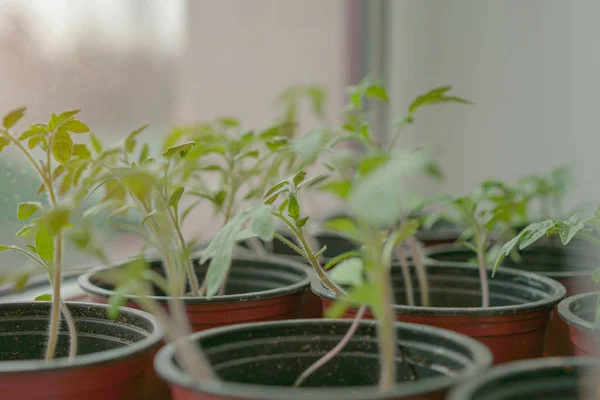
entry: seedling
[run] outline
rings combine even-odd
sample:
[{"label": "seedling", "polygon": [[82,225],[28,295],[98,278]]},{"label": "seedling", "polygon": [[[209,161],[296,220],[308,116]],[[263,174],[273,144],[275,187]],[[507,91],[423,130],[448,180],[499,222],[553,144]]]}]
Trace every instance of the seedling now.
[{"label": "seedling", "polygon": [[[558,235],[563,245],[566,246],[575,238],[581,239],[596,246],[600,246],[600,206],[595,211],[592,217],[585,219],[578,212],[565,220],[547,220],[540,222],[531,224],[525,228],[511,240],[505,243],[502,247],[499,255],[494,265],[494,273],[497,268],[505,257],[516,250],[522,250],[526,248],[542,238]],[[596,308],[595,323],[595,327],[600,326],[600,297]],[[591,277],[596,283],[600,282],[600,267],[593,272]]]},{"label": "seedling", "polygon": [[[17,216],[20,221],[30,221],[15,235],[30,242],[24,247],[14,246],[0,246],[0,251],[15,251],[28,257],[47,272],[52,286],[52,295],[39,296],[36,300],[51,301],[51,314],[45,358],[51,361],[55,356],[61,312],[68,326],[70,338],[69,358],[75,358],[77,351],[77,335],[73,320],[61,297],[61,283],[62,261],[65,231],[70,229],[84,194],[74,189],[89,166],[90,152],[84,144],[74,144],[73,135],[89,133],[89,129],[86,124],[75,118],[80,110],[67,111],[57,115],[52,114],[47,124],[38,123],[32,125],[19,135],[12,134],[12,129],[25,115],[25,107],[9,112],[3,119],[3,127],[0,131],[0,152],[6,147],[13,147],[21,153],[36,172],[42,183],[37,194],[46,193],[48,197],[48,204],[32,201],[20,203],[17,210]],[[24,285],[24,280],[20,279],[20,284]],[[42,159],[36,160],[40,154]]]}]

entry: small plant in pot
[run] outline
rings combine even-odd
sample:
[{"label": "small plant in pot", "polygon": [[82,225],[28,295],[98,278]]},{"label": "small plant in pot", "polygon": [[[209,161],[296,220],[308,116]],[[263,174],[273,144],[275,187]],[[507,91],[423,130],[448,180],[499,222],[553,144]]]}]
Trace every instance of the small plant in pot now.
[{"label": "small plant in pot", "polygon": [[[78,222],[84,194],[79,184],[90,168],[89,151],[84,144],[75,143],[74,136],[89,132],[88,126],[76,118],[79,109],[51,115],[47,124],[39,123],[30,126],[17,136],[12,129],[24,116],[25,108],[12,111],[4,116],[0,130],[0,151],[10,147],[21,153],[35,171],[42,183],[38,194],[47,194],[48,202],[29,201],[18,204],[17,215],[19,220],[28,222],[16,235],[27,243],[22,247],[14,245],[0,247],[0,251],[15,251],[25,256],[48,273],[53,293],[37,297],[38,302],[22,303],[5,303],[0,305],[1,320],[0,324],[2,355],[0,362],[0,385],[5,393],[17,393],[20,399],[79,399],[83,396],[93,399],[131,399],[154,398],[153,390],[156,380],[153,376],[151,361],[162,337],[161,330],[151,315],[135,310],[123,309],[121,316],[113,321],[108,317],[108,306],[83,303],[65,303],[61,297],[61,284],[65,236],[72,235]],[[18,277],[18,284],[22,284],[27,275]],[[115,378],[106,382],[106,374],[110,374]]]},{"label": "small plant in pot", "polygon": [[[387,197],[385,212],[377,207],[363,207],[373,200],[373,180],[384,183],[389,178],[398,179],[422,167],[422,153],[414,152],[398,157],[394,156],[356,182],[348,200],[357,222],[352,229],[353,237],[360,245],[358,250],[334,258],[323,266],[318,259],[326,248],[315,249],[307,242],[304,228],[310,216],[304,213],[298,200],[306,188],[320,180],[319,175],[309,179],[304,169],[271,187],[265,194],[263,203],[241,212],[218,233],[205,251],[203,258],[211,259],[208,273],[219,279],[208,282],[208,295],[216,293],[226,275],[233,248],[238,238],[254,235],[266,240],[276,237],[306,259],[323,283],[340,297],[331,313],[343,313],[347,307],[355,305],[361,308],[355,321],[303,320],[241,325],[210,330],[192,336],[192,340],[199,343],[210,362],[228,384],[219,386],[191,382],[177,365],[172,348],[168,345],[157,356],[156,367],[160,374],[171,382],[175,399],[215,396],[228,399],[304,399],[309,397],[367,399],[440,399],[453,381],[447,376],[429,376],[433,365],[450,367],[445,360],[433,357],[430,339],[439,334],[452,336],[451,341],[467,341],[456,346],[468,361],[457,368],[455,378],[460,380],[472,374],[471,364],[484,366],[492,361],[484,347],[469,339],[444,330],[396,323],[392,307],[394,300],[389,277],[393,252],[397,244],[414,232],[414,224],[409,222],[399,227],[392,227],[398,215],[396,196],[402,196],[404,192],[397,189]],[[275,230],[275,220],[281,221],[299,244],[293,243]],[[427,343],[425,352],[416,351],[409,343],[419,337]],[[377,318],[376,322],[359,321],[367,306]],[[466,342],[475,347],[464,352]],[[235,360],[229,369],[222,363]],[[370,363],[366,363],[365,354],[369,354]],[[331,275],[326,272],[333,267]]]},{"label": "small plant in pot", "polygon": [[[176,302],[185,307],[194,331],[235,323],[297,317],[302,299],[307,292],[309,281],[307,269],[294,261],[269,259],[261,257],[236,257],[228,264],[227,277],[215,293],[211,284],[216,279],[209,271],[207,259],[200,260],[192,250],[193,244],[187,243],[183,236],[181,225],[196,205],[195,200],[207,197],[221,205],[233,203],[238,192],[231,183],[231,173],[239,180],[238,173],[242,173],[238,161],[252,157],[249,147],[259,139],[251,132],[238,137],[224,138],[210,129],[199,144],[189,140],[169,145],[158,158],[152,158],[145,144],[135,162],[131,161],[137,146],[137,131],[126,139],[126,146],[116,147],[116,157],[108,167],[96,177],[95,187],[104,187],[105,198],[86,213],[89,219],[97,218],[99,211],[105,208],[111,209],[111,217],[123,213],[128,213],[140,222],[123,221],[112,217],[109,222],[110,230],[125,230],[137,234],[148,247],[159,253],[151,260],[150,265],[139,277],[151,283],[150,292],[143,291],[142,295],[165,307]],[[137,288],[124,287],[120,293],[116,287],[114,274],[126,267],[125,263],[117,263],[105,269],[84,274],[80,279],[80,286],[98,301],[136,304]],[[223,177],[228,177],[230,194],[222,195],[202,190],[199,184],[190,190],[187,184],[192,177],[196,180],[202,179],[208,165],[202,157],[216,153],[230,160],[231,169],[221,172]],[[234,206],[227,205],[223,212],[229,223],[235,223],[236,215],[228,216]],[[92,254],[99,255],[98,247],[86,241],[85,246]],[[98,155],[113,151],[109,148]],[[229,119],[226,126],[235,125]],[[190,206],[183,204],[192,199]]]},{"label": "small plant in pot", "polygon": [[[499,265],[507,254],[516,249],[523,250],[532,245],[537,241],[545,237],[558,236],[565,247],[577,238],[595,246],[600,245],[600,240],[598,236],[600,224],[600,206],[590,218],[583,218],[581,214],[576,214],[565,220],[549,220],[529,225],[510,241],[504,244],[495,266]],[[600,302],[598,292],[584,292],[564,299],[558,306],[558,313],[560,317],[567,325],[573,347],[568,349],[575,354],[582,355],[591,354],[600,355],[600,348],[596,326],[600,320]],[[587,280],[600,282],[600,269],[591,272],[588,268],[579,272],[588,276]],[[556,332],[561,342],[567,342],[566,329]],[[573,269],[579,267],[574,264]]]}]

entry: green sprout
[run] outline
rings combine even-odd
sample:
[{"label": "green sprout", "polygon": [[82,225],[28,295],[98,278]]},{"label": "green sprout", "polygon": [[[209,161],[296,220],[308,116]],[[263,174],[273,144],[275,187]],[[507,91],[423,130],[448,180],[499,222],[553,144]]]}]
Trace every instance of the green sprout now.
[{"label": "green sprout", "polygon": [[[52,114],[47,124],[39,123],[31,125],[19,135],[12,134],[13,127],[21,120],[25,113],[25,108],[20,108],[9,113],[4,117],[0,134],[0,152],[6,147],[13,147],[23,155],[40,178],[41,184],[37,194],[46,193],[48,198],[47,204],[35,201],[22,202],[18,205],[17,216],[20,221],[29,221],[15,236],[26,239],[29,243],[23,247],[15,246],[0,246],[0,251],[15,251],[28,257],[47,272],[52,288],[52,294],[40,296],[35,300],[44,301],[51,301],[51,314],[45,358],[50,361],[55,356],[61,313],[65,319],[70,335],[69,358],[75,358],[77,351],[77,335],[73,320],[61,297],[61,278],[63,259],[64,238],[65,232],[71,230],[84,194],[81,190],[76,190],[81,179],[90,166],[90,152],[85,144],[75,143],[74,136],[90,132],[88,126],[76,118],[79,110],[68,111],[58,114]],[[23,286],[27,277],[16,284]],[[38,155],[43,156],[37,161]]]}]

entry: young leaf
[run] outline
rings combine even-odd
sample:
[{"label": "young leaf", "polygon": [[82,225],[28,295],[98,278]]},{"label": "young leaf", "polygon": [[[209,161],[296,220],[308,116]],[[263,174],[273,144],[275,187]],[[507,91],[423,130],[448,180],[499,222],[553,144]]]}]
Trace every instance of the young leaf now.
[{"label": "young leaf", "polygon": [[324,222],[324,227],[329,230],[337,233],[344,236],[353,238],[358,236],[358,228],[356,224],[352,219],[344,217],[340,217],[334,218],[328,220]]},{"label": "young leaf", "polygon": [[176,209],[177,209],[179,202],[181,199],[183,195],[184,191],[184,187],[182,186],[178,186],[173,189],[173,190],[169,199],[168,205]]},{"label": "young leaf", "polygon": [[153,211],[152,211],[144,216],[141,221],[140,224],[140,225],[144,225],[148,220],[158,214],[154,209]]},{"label": "young leaf", "polygon": [[294,186],[296,186],[296,187],[303,181],[306,176],[306,171],[305,171],[302,169],[295,174],[292,179]]},{"label": "young leaf", "polygon": [[70,132],[80,134],[89,132],[89,127],[84,123],[80,121],[75,119],[70,119],[72,120],[68,120],[61,124],[61,128],[63,128]]},{"label": "young leaf", "polygon": [[140,153],[139,161],[138,161],[140,164],[148,158],[149,151],[149,147],[148,143],[144,143],[144,144]]},{"label": "young leaf", "polygon": [[11,112],[4,116],[3,121],[3,125],[5,129],[9,129],[13,127],[24,115],[26,109],[27,108],[23,107],[15,110]]},{"label": "young leaf", "polygon": [[91,143],[92,145],[92,149],[98,154],[102,153],[102,145],[100,141],[96,135],[92,133],[90,136]]},{"label": "young leaf", "polygon": [[362,259],[357,257],[349,258],[342,261],[330,272],[330,278],[337,284],[346,286],[361,286],[364,282],[364,264]]},{"label": "young leaf", "polygon": [[0,152],[2,151],[4,147],[8,146],[10,144],[10,140],[5,137],[1,136],[0,137]]},{"label": "young leaf", "polygon": [[292,140],[290,143],[292,150],[302,159],[305,164],[312,164],[323,149],[324,149],[326,141],[326,136],[324,130],[319,130]]},{"label": "young leaf", "polygon": [[373,98],[378,99],[384,102],[388,102],[389,100],[386,89],[381,85],[379,84],[371,84],[367,89],[365,93],[366,96]]},{"label": "young leaf", "polygon": [[306,224],[310,217],[309,216],[305,216],[307,217],[300,218],[297,220],[296,221],[296,225],[297,227],[301,228],[306,225]]},{"label": "young leaf", "polygon": [[20,221],[23,221],[28,219],[36,213],[37,211],[42,209],[42,204],[38,202],[23,202],[18,205],[17,210],[17,216]]},{"label": "young leaf", "polygon": [[195,145],[195,141],[189,141],[176,145],[170,147],[163,152],[163,156],[166,158],[170,158],[174,156],[176,154],[180,152],[184,152],[188,150]]},{"label": "young leaf", "polygon": [[295,195],[291,192],[290,191],[289,197],[288,214],[293,220],[297,220],[299,218],[300,214],[300,207],[297,199]]},{"label": "young leaf", "polygon": [[54,248],[52,238],[49,234],[47,229],[40,227],[36,235],[35,240],[35,246],[37,250],[38,255],[43,259],[49,262],[53,262]]},{"label": "young leaf", "polygon": [[599,283],[600,281],[600,268],[594,270],[592,276],[592,280],[597,283]]},{"label": "young leaf", "polygon": [[149,126],[145,125],[131,132],[127,137],[125,141],[125,148],[127,152],[127,153],[131,153],[133,150],[135,146],[136,142],[136,137]]},{"label": "young leaf", "polygon": [[120,308],[126,304],[127,300],[126,296],[126,292],[124,288],[117,288],[114,294],[109,298],[108,317],[113,320],[118,318],[120,312]]},{"label": "young leaf", "polygon": [[70,210],[60,207],[52,209],[45,214],[44,219],[45,225],[49,235],[53,236],[57,234],[66,227],[67,227],[70,214]]},{"label": "young leaf", "polygon": [[331,181],[324,184],[319,187],[319,189],[327,191],[343,199],[346,199],[351,189],[352,183],[348,180],[338,180],[336,181]]},{"label": "young leaf", "polygon": [[275,222],[273,214],[273,207],[269,205],[263,204],[258,206],[252,214],[251,221],[251,225],[252,229],[260,238],[262,240],[266,242],[272,241],[275,233]]},{"label": "young leaf", "polygon": [[78,157],[84,159],[90,159],[91,157],[91,153],[85,144],[75,144],[73,148],[73,154]]},{"label": "young leaf", "polygon": [[54,134],[52,140],[52,154],[57,162],[60,164],[65,165],[69,162],[72,156],[74,147],[73,142],[69,134],[60,130]]},{"label": "young leaf", "polygon": [[50,294],[43,294],[36,297],[35,297],[34,301],[51,301],[52,299],[52,295]]}]

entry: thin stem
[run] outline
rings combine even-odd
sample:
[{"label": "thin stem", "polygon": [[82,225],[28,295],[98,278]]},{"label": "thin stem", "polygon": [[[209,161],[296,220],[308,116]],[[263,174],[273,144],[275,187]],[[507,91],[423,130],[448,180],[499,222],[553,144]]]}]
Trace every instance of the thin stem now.
[{"label": "thin stem", "polygon": [[54,259],[52,285],[53,290],[49,334],[45,358],[48,361],[54,358],[58,337],[58,333],[60,318],[61,295],[60,291],[61,285],[61,269],[62,247],[62,232],[59,232],[55,239]]},{"label": "thin stem", "polygon": [[393,309],[394,300],[389,273],[389,269],[382,266],[378,271],[378,277],[380,289],[380,301],[382,305],[382,313],[379,318],[378,331],[379,341],[378,339],[381,367],[380,374],[379,387],[382,392],[386,392],[391,390],[395,387],[396,381],[396,358],[397,348],[396,344],[397,336],[395,326],[395,313]]},{"label": "thin stem", "polygon": [[299,387],[302,383],[319,369],[340,353],[354,335],[366,310],[366,305],[361,305],[356,314],[349,329],[339,343],[331,350],[314,363],[300,375],[294,384],[294,387]]},{"label": "thin stem", "polygon": [[146,311],[154,315],[164,330],[168,341],[174,344],[178,358],[181,362],[184,369],[195,382],[205,382],[216,381],[217,379],[203,353],[191,341],[186,339],[185,327],[180,326],[177,322],[174,325],[170,320],[168,314],[158,305],[152,300],[142,295],[137,301],[140,306]]},{"label": "thin stem", "polygon": [[411,306],[415,306],[414,298],[414,294],[411,275],[410,272],[402,242],[395,247],[395,252],[397,257],[398,257],[404,282],[404,285],[406,293],[406,299],[407,305]]},{"label": "thin stem", "polygon": [[60,303],[61,311],[62,313],[68,328],[70,340],[69,351],[69,359],[72,360],[77,356],[78,342],[77,337],[77,333],[75,323],[71,313],[65,303],[61,299]]},{"label": "thin stem", "polygon": [[286,238],[281,235],[277,233],[275,233],[274,237],[276,238],[296,252],[300,255],[305,258],[308,258],[307,254],[301,249]]},{"label": "thin stem", "polygon": [[181,230],[177,221],[175,217],[170,209],[168,209],[168,213],[176,231],[179,242],[181,248],[184,253],[186,270],[187,270],[188,279],[193,296],[200,297],[199,284],[190,257],[186,253],[186,243]]},{"label": "thin stem", "polygon": [[259,258],[264,258],[268,256],[268,254],[265,248],[261,243],[256,237],[253,237],[248,239],[248,243],[250,248],[254,251]]},{"label": "thin stem", "polygon": [[482,294],[482,307],[485,308],[489,307],[489,287],[487,273],[487,269],[485,259],[486,244],[487,240],[486,237],[482,237],[482,233],[478,231],[477,234],[477,255],[479,270],[480,281]]},{"label": "thin stem", "polygon": [[414,236],[410,236],[407,240],[409,245],[413,260],[416,267],[417,277],[419,285],[420,290],[421,306],[428,307],[430,303],[430,299],[428,285],[428,279],[426,271],[426,268],[424,264],[421,250],[416,238]]},{"label": "thin stem", "polygon": [[306,241],[301,228],[299,229],[294,226],[283,214],[277,213],[275,215],[279,217],[288,227],[294,234],[301,244],[307,257],[307,259],[311,265],[322,282],[326,284],[335,294],[337,296],[342,296],[346,293],[336,284],[331,280],[327,274],[323,269],[312,251],[312,250]]}]

